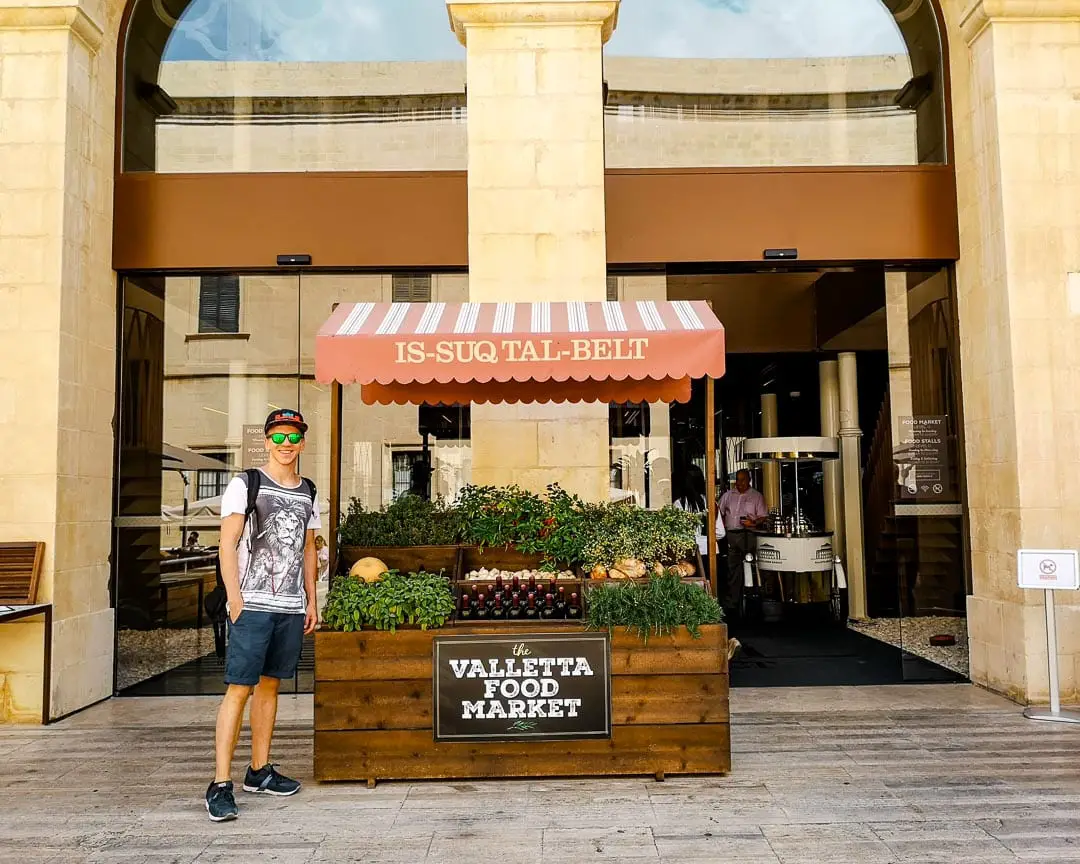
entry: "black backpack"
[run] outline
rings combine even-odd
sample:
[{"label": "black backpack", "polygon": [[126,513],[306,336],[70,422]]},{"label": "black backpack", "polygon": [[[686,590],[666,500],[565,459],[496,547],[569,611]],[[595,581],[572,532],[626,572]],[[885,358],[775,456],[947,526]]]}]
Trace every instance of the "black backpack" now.
[{"label": "black backpack", "polygon": [[[256,536],[258,531],[258,516],[256,504],[262,481],[262,472],[258,469],[248,469],[243,472],[247,488],[247,501],[245,511],[245,530],[250,538]],[[216,623],[224,624],[227,614],[227,597],[220,566],[220,555],[215,560],[216,586],[204,597],[204,608],[210,620]],[[302,478],[301,486],[306,488],[314,507],[317,496],[317,487],[309,478]],[[246,531],[249,521],[251,525],[250,531]]]}]

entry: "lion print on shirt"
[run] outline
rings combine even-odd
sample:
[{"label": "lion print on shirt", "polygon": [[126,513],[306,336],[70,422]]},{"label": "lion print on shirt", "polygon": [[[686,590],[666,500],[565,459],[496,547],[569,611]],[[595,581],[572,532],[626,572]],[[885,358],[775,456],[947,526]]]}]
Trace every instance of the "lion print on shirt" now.
[{"label": "lion print on shirt", "polygon": [[282,584],[289,578],[303,572],[302,561],[305,546],[306,526],[309,516],[307,502],[280,499],[276,510],[266,518],[254,540],[251,564],[248,569],[248,578],[245,588],[258,592],[276,594],[284,588],[290,588],[295,592],[295,587]]}]

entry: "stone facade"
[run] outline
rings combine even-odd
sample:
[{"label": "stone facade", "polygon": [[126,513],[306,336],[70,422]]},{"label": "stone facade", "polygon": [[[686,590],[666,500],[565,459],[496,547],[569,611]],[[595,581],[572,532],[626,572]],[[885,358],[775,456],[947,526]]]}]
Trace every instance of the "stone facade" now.
[{"label": "stone facade", "polygon": [[[1075,547],[1080,543],[1080,353],[1080,301],[1068,291],[1069,274],[1080,271],[1080,106],[1073,94],[1080,75],[1080,0],[941,0],[950,55],[955,163],[958,176],[962,256],[957,268],[974,592],[969,604],[973,680],[1021,701],[1046,700],[1047,662],[1040,598],[1016,590],[1014,554],[1018,546]],[[45,539],[48,559],[40,596],[56,605],[51,713],[59,717],[111,693],[113,629],[108,587],[115,358],[116,279],[109,262],[116,55],[123,0],[0,0],[0,431],[6,443],[0,462],[0,539]],[[468,144],[475,207],[471,246],[476,266],[473,297],[486,297],[522,242],[491,218],[511,202],[552,198],[575,207],[580,250],[567,276],[574,296],[602,296],[602,119],[598,106],[573,97],[599,90],[600,17],[595,33],[567,27],[541,67],[525,61],[539,56],[527,22],[481,31],[469,49],[481,61],[470,70]],[[0,719],[33,721],[40,708],[40,625],[0,626]],[[519,98],[529,91],[549,128],[558,118],[572,123],[564,155],[578,142],[579,160],[553,163],[578,173],[578,192],[562,200],[517,157],[526,141]],[[1067,595],[1059,605],[1060,663],[1065,698],[1080,696],[1080,601]],[[538,285],[563,266],[535,244],[523,256]],[[534,422],[537,463],[559,443],[541,435],[544,417],[491,417],[491,422]],[[524,4],[565,15],[568,7],[613,4],[561,2]],[[556,211],[546,206],[523,231],[533,232]],[[505,72],[514,83],[513,93],[500,92]]]}]

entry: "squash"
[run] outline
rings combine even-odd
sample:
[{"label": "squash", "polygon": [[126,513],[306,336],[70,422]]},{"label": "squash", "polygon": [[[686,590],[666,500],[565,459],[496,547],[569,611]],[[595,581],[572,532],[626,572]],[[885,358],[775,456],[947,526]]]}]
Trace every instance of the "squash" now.
[{"label": "squash", "polygon": [[602,580],[607,578],[608,572],[606,567],[601,564],[597,564],[592,569],[590,573],[591,580]]},{"label": "squash", "polygon": [[694,564],[688,561],[684,561],[677,565],[677,568],[682,576],[687,578],[694,576],[696,572],[696,568]]},{"label": "squash", "polygon": [[383,575],[390,569],[380,560],[373,557],[367,557],[359,560],[352,566],[349,573],[350,577],[370,583],[382,581]]}]

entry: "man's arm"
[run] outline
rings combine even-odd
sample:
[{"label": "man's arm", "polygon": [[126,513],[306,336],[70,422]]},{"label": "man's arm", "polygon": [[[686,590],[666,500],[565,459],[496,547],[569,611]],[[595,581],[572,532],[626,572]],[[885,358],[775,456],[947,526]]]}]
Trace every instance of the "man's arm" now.
[{"label": "man's arm", "polygon": [[318,558],[315,543],[316,530],[310,528],[306,533],[304,557],[304,579],[307,601],[304,633],[313,633],[318,622],[316,584],[318,569]]},{"label": "man's arm", "polygon": [[238,554],[238,546],[244,529],[245,517],[241,512],[227,516],[222,520],[219,547],[219,556],[222,579],[225,587],[231,621],[235,623],[243,609],[243,601],[240,589]]}]

